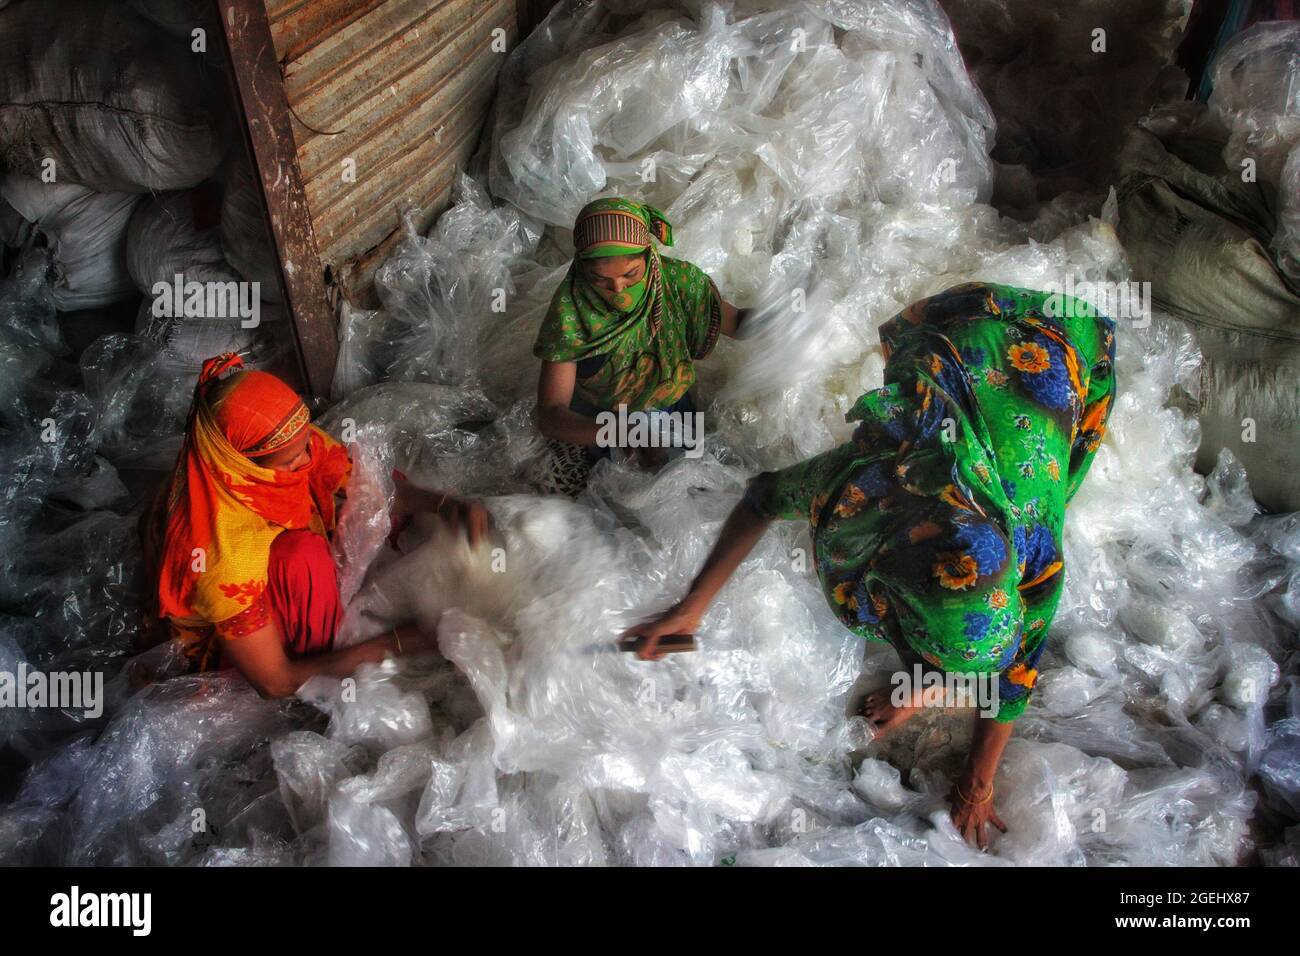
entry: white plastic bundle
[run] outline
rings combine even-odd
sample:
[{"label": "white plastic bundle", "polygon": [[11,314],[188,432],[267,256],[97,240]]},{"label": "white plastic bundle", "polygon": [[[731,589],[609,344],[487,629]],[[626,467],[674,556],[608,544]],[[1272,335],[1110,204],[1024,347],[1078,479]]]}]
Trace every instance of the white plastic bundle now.
[{"label": "white plastic bundle", "polygon": [[484,352],[498,358],[503,349],[513,347],[512,337],[501,333],[500,324],[516,304],[515,270],[518,262],[536,251],[540,231],[534,222],[510,207],[494,207],[482,185],[462,174],[455,187],[456,204],[441,217],[428,237],[415,233],[410,216],[404,217],[404,236],[387,262],[376,272],[375,285],[383,306],[378,312],[346,310],[334,386],[336,399],[379,380],[466,386],[478,383]]},{"label": "white plastic bundle", "polygon": [[[707,165],[714,175],[695,180],[694,188],[716,189],[719,180],[758,176],[761,190],[789,196],[940,199],[947,194],[988,198],[992,174],[985,152],[992,120],[981,96],[969,80],[942,12],[931,2],[889,3],[861,0],[855,3],[751,4],[751,14],[729,22],[719,5],[705,3],[694,21],[683,17],[689,7],[651,10],[616,36],[607,31],[642,6],[618,2],[558,9],[507,65],[501,84],[513,95],[500,97],[493,139],[491,186],[495,194],[548,224],[567,228],[586,201],[606,192],[627,192],[631,182],[662,206],[665,192],[679,193],[684,181]],[[749,214],[769,213],[753,224],[771,226],[772,195]]]},{"label": "white plastic bundle", "polygon": [[1276,191],[1278,224],[1272,245],[1281,269],[1295,283],[1300,283],[1300,21],[1271,21],[1258,23],[1236,35],[1219,51],[1210,67],[1214,88],[1209,102],[1232,132],[1224,151],[1224,161],[1235,171],[1248,164],[1258,178]]}]

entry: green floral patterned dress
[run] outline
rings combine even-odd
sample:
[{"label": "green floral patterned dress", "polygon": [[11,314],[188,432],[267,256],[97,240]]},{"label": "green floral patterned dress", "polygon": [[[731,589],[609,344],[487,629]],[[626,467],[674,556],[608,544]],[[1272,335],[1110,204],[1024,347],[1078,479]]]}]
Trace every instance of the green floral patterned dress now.
[{"label": "green floral patterned dress", "polygon": [[999,721],[1019,717],[1037,678],[1037,664],[1063,588],[1062,535],[1066,506],[1086,475],[1105,430],[1114,390],[1114,324],[1075,299],[1000,285],[970,283],[913,304],[883,326],[880,335],[887,359],[885,386],[860,397],[846,418],[860,422],[851,441],[788,469],[761,474],[751,482],[746,499],[756,512],[769,518],[807,518],[812,526],[815,566],[828,601],[851,631],[895,645],[909,670],[912,665],[964,674],[998,672]]}]

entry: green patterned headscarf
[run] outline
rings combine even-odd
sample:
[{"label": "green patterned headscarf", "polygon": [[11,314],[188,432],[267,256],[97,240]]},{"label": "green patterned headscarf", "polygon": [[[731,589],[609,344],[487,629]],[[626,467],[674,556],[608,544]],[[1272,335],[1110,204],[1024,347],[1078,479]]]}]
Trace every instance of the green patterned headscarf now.
[{"label": "green patterned headscarf", "polygon": [[[693,360],[704,357],[713,347],[721,321],[720,298],[710,278],[691,264],[659,255],[655,242],[672,245],[672,228],[662,213],[654,207],[617,196],[591,202],[579,213],[574,226],[575,258],[566,277],[556,291],[534,347],[535,356],[551,362],[579,362],[605,355],[598,371],[577,383],[578,393],[596,408],[613,410],[621,403],[632,411],[667,407],[681,398],[694,382]],[[615,255],[633,255],[645,253],[644,294],[633,288],[623,293],[626,312],[617,307],[616,297],[588,282],[580,260]]]}]

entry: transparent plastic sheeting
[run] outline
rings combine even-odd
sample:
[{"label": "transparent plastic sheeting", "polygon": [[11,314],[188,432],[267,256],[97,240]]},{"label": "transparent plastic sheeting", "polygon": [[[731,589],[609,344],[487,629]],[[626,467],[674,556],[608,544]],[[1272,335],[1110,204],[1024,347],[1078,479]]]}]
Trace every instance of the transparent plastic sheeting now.
[{"label": "transparent plastic sheeting", "polygon": [[1209,102],[1232,133],[1224,150],[1224,160],[1232,170],[1241,170],[1248,161],[1258,179],[1275,193],[1278,224],[1271,244],[1280,268],[1294,284],[1300,285],[1300,20],[1260,22],[1234,36],[1217,54],[1210,68],[1214,88]]},{"label": "transparent plastic sheeting", "polygon": [[[0,844],[9,859],[87,863],[540,864],[1230,864],[1252,858],[1252,814],[1270,821],[1260,859],[1283,863],[1295,856],[1300,760],[1294,653],[1300,614],[1300,529],[1295,516],[1258,515],[1243,471],[1226,455],[1209,481],[1191,471],[1198,424],[1164,403],[1175,387],[1195,389],[1199,358],[1185,329],[1163,318],[1118,322],[1118,394],[1110,432],[1069,514],[1066,589],[1034,697],[1003,760],[996,801],[1009,830],[983,855],[961,842],[947,818],[945,796],[970,740],[969,715],[927,713],[879,743],[852,710],[863,688],[886,682],[898,663],[888,647],[865,646],[835,621],[808,566],[806,526],[775,524],[702,621],[699,651],[646,664],[612,648],[622,629],[680,598],[751,474],[821,451],[849,434],[842,415],[859,393],[883,383],[876,328],[905,304],[971,278],[1026,285],[1128,279],[1110,204],[1093,219],[1061,200],[1028,225],[1002,219],[987,205],[991,120],[933,3],[844,2],[654,10],[598,2],[563,5],[513,54],[503,73],[487,183],[462,179],[455,203],[426,238],[411,234],[379,276],[383,309],[349,315],[337,405],[321,420],[355,447],[358,468],[336,544],[348,608],[344,640],[358,640],[411,618],[437,633],[438,653],[360,668],[354,685],[314,678],[290,702],[263,702],[237,677],[179,678],[129,694],[141,676],[174,671],[166,647],[131,661],[118,678],[108,715],[55,747],[38,748],[44,728],[5,727],[38,761],[0,817]],[[531,417],[537,322],[568,261],[570,216],[589,198],[618,190],[665,208],[685,256],[708,270],[730,302],[760,307],[752,331],[700,365],[707,452],[652,473],[602,462],[578,500],[532,495],[528,479],[542,446]],[[393,467],[425,486],[485,496],[497,528],[476,550],[419,520],[386,544]],[[59,573],[115,626],[130,594],[75,565]],[[11,662],[33,654],[34,636],[17,621],[5,623],[0,650]],[[81,629],[85,616],[64,623],[63,647],[114,646]],[[800,312],[781,294],[805,283],[810,308]],[[641,182],[644,160],[655,159],[655,181]]]}]

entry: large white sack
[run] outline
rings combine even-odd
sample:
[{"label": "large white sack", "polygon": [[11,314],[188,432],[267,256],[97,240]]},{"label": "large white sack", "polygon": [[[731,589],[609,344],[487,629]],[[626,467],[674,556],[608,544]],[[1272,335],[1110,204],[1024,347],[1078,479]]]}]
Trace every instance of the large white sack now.
[{"label": "large white sack", "polygon": [[147,199],[137,208],[131,220],[126,242],[126,257],[128,270],[140,291],[149,296],[157,282],[172,283],[176,275],[182,275],[185,282],[221,282],[240,281],[241,277],[226,261],[217,230],[213,228],[200,230],[195,227],[193,210],[189,193],[173,193]]},{"label": "large white sack", "polygon": [[192,187],[212,174],[220,162],[229,138],[210,99],[214,84],[200,66],[204,56],[192,52],[189,37],[172,37],[122,5],[91,0],[62,0],[55,14],[48,3],[20,0],[0,11],[0,99],[0,158],[13,169],[38,174],[45,160],[54,159],[57,179],[106,191],[157,191]]},{"label": "large white sack", "polygon": [[276,324],[282,321],[284,315],[278,307],[268,303],[260,303],[260,325],[246,329],[238,318],[179,317],[154,315],[154,300],[146,295],[137,313],[135,334],[161,348],[160,362],[171,370],[197,375],[206,359],[227,352],[238,352],[244,357],[246,368],[261,368],[269,364],[287,341],[286,335],[277,330]]},{"label": "large white sack", "polygon": [[123,192],[100,193],[82,186],[65,183],[44,183],[37,179],[10,172],[0,177],[0,195],[45,238],[52,255],[51,288],[56,306],[61,311],[97,308],[131,297],[136,291],[126,266],[125,237],[134,210],[141,198],[139,194]]}]

